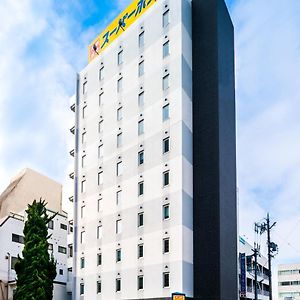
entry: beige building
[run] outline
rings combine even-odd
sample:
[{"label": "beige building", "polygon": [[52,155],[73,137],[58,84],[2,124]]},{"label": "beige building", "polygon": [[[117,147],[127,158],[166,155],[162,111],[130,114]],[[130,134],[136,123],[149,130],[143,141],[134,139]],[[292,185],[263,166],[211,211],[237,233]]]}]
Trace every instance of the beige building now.
[{"label": "beige building", "polygon": [[300,300],[300,263],[296,264],[283,264],[278,266],[278,300]]}]

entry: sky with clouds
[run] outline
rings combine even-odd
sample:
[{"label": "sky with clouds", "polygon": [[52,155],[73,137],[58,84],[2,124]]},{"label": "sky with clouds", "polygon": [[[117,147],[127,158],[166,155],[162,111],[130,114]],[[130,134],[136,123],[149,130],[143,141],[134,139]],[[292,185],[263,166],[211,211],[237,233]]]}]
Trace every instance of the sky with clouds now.
[{"label": "sky with clouds", "polygon": [[[300,125],[300,20],[299,16],[300,0],[226,0],[235,28],[236,46],[237,153],[240,234],[246,236],[251,243],[253,239],[253,222],[263,219],[268,210],[277,224],[273,231],[273,238],[279,245],[279,253],[274,263],[300,261],[300,145],[299,141]],[[38,170],[63,183],[68,182],[67,175],[73,167],[67,152],[73,147],[68,130],[73,122],[73,116],[69,109],[70,97],[74,93],[76,72],[82,69],[87,62],[87,44],[131,1],[125,0],[112,1],[106,0],[61,0],[0,0],[0,121],[0,190],[4,189],[11,177],[21,169],[27,166]]]}]

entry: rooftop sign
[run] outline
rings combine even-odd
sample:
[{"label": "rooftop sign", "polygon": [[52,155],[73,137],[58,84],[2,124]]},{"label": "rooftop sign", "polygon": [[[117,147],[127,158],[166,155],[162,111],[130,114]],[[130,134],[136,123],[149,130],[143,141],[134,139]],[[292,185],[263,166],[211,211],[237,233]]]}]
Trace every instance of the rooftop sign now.
[{"label": "rooftop sign", "polygon": [[135,0],[105,29],[89,46],[88,49],[88,61],[89,63],[103,51],[128,28],[141,16],[154,4],[158,1],[156,0]]}]

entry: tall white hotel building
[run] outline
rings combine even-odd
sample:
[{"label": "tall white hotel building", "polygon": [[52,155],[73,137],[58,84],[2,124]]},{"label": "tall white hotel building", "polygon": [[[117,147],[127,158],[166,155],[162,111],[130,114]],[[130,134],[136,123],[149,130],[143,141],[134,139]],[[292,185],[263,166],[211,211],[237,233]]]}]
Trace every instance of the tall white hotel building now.
[{"label": "tall white hotel building", "polygon": [[235,114],[233,28],[224,0],[136,0],[89,46],[89,64],[78,74],[75,109],[75,162],[73,299],[101,299],[105,300],[124,299],[170,299],[175,292],[185,294],[187,299],[224,300],[238,299],[237,272],[236,166],[235,161]]}]

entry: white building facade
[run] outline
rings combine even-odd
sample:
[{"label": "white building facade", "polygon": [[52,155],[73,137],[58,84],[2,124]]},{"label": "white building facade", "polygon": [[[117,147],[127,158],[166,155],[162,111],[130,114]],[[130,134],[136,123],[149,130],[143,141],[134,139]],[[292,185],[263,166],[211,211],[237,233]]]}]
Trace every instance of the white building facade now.
[{"label": "white building facade", "polygon": [[296,300],[300,299],[300,264],[280,264],[282,265],[278,265],[278,299],[281,300]]}]

